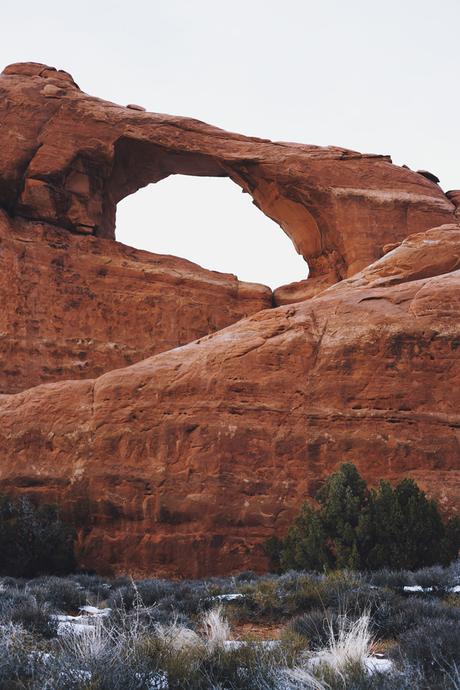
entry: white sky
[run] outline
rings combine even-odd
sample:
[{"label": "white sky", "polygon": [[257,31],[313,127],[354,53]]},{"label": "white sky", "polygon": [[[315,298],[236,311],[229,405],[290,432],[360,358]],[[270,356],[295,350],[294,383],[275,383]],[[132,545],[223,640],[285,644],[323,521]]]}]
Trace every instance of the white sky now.
[{"label": "white sky", "polygon": [[[365,152],[390,153],[395,163],[427,169],[439,175],[443,189],[460,188],[459,86],[460,62],[459,38],[460,0],[285,0],[278,2],[271,0],[81,0],[72,3],[61,0],[3,0],[0,65],[29,60],[43,62],[69,71],[84,91],[123,104],[136,102],[153,111],[191,116],[232,131],[274,139],[324,145],[335,144]],[[279,227],[261,214],[230,180],[175,176],[140,191],[119,205],[117,236],[123,242],[149,250],[183,256],[212,269],[236,273],[241,279],[259,281],[273,286],[297,280],[306,274],[305,265]]]}]

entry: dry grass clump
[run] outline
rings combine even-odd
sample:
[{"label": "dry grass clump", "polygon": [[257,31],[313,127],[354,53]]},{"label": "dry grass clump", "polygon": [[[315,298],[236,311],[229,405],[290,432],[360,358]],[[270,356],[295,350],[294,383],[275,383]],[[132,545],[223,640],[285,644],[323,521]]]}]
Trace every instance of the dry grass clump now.
[{"label": "dry grass clump", "polygon": [[321,663],[327,664],[338,675],[343,676],[347,669],[352,666],[364,669],[366,661],[371,653],[371,647],[373,640],[370,630],[370,619],[369,614],[365,613],[355,620],[351,620],[344,616],[339,618],[338,632],[331,623],[329,630],[330,633],[328,645],[325,650],[319,652],[315,658]]},{"label": "dry grass clump", "polygon": [[205,613],[202,618],[202,627],[206,641],[207,647],[212,651],[223,648],[226,642],[230,639],[231,633],[229,624],[227,620],[224,616],[222,607],[220,606]]}]

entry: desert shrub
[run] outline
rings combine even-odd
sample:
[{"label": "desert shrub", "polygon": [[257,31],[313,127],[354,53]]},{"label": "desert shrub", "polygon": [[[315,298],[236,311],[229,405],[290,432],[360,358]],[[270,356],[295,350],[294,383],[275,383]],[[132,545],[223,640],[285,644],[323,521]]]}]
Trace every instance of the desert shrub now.
[{"label": "desert shrub", "polygon": [[[129,587],[124,586],[115,592],[106,602],[111,611],[109,617],[110,624],[119,628],[127,629],[135,624],[141,627],[147,633],[155,632],[158,626],[167,626],[174,622],[183,626],[190,626],[191,622],[188,616],[184,614],[175,607],[177,603],[175,598],[170,595],[166,596],[150,606],[146,606],[137,588],[137,583],[131,582]],[[170,583],[172,588],[176,583]]]},{"label": "desert shrub", "polygon": [[[341,615],[337,616],[332,612],[327,612],[327,620],[323,619],[326,612],[317,611],[310,619],[308,616],[297,619],[299,633],[311,636],[319,632],[316,644],[314,654],[302,652],[293,668],[285,670],[287,684],[282,686],[286,690],[296,690],[302,688],[316,688],[323,690],[369,690],[376,688],[382,690],[426,690],[434,690],[434,686],[425,684],[424,674],[417,668],[405,662],[398,670],[394,666],[391,670],[370,672],[367,665],[372,643],[371,622],[367,612],[355,618]],[[316,674],[316,679],[310,676],[313,669]]]},{"label": "desert shrub", "polygon": [[451,563],[448,567],[449,576],[451,585],[455,585],[460,584],[460,558]]},{"label": "desert shrub", "polygon": [[136,587],[140,598],[145,606],[151,606],[157,604],[165,598],[173,594],[175,589],[171,582],[164,580],[150,579],[152,580],[144,580],[136,582]]},{"label": "desert shrub", "polygon": [[290,572],[280,576],[268,576],[239,587],[239,592],[243,594],[243,598],[237,602],[237,607],[230,605],[236,618],[258,621],[262,620],[271,621],[283,620],[291,616],[315,609],[323,609],[329,607],[344,611],[344,604],[349,596],[362,588],[360,575],[349,572],[335,571],[326,576],[313,573],[302,573]]},{"label": "desert shrub", "polygon": [[128,611],[132,609],[138,596],[136,589],[132,582],[127,583],[129,584],[124,584],[111,592],[107,602],[109,607],[117,610]]},{"label": "desert shrub", "polygon": [[275,579],[269,578],[262,578],[256,581],[246,584],[239,587],[239,593],[243,594],[243,599],[239,601],[231,603],[227,608],[231,610],[234,618],[253,621],[276,621],[290,615],[292,611],[292,605],[293,593],[285,597],[285,592],[279,587],[279,583]]},{"label": "desert shrub", "polygon": [[199,615],[203,612],[213,607],[214,604],[210,595],[208,584],[205,582],[186,581],[176,583],[172,595],[172,606],[174,610],[178,611],[187,616],[194,616]]},{"label": "desert shrub", "polygon": [[49,660],[41,674],[36,685],[26,685],[31,690],[155,690],[165,686],[155,684],[155,673],[136,659],[118,658],[114,655],[105,659],[95,659],[76,668],[73,658],[62,655]]},{"label": "desert shrub", "polygon": [[448,568],[444,568],[439,565],[419,569],[412,574],[413,583],[424,588],[432,587],[435,591],[442,591],[448,588],[452,583],[452,574]]},{"label": "desert shrub", "polygon": [[396,659],[401,659],[420,666],[428,678],[454,671],[460,667],[460,620],[433,619],[425,619],[424,623],[400,635],[398,647],[393,654]]},{"label": "desert shrub", "polygon": [[368,573],[368,582],[374,586],[391,588],[394,589],[401,589],[406,585],[414,585],[413,572],[406,570],[391,570],[388,568],[382,568]]},{"label": "desert shrub", "polygon": [[107,601],[114,587],[113,582],[109,582],[101,576],[83,573],[69,575],[66,579],[67,581],[75,584],[76,588],[85,593],[87,599],[89,603],[96,604]]},{"label": "desert shrub", "polygon": [[36,652],[36,644],[30,633],[24,630],[23,626],[12,623],[2,623],[0,625],[0,688],[7,690],[21,690],[25,688],[33,687],[34,682],[39,675],[39,670],[42,665],[40,654]]},{"label": "desert shrub", "polygon": [[101,663],[93,665],[91,672],[91,690],[134,690],[154,690],[164,688],[164,684],[165,676],[164,672],[152,670],[150,663],[137,659],[113,659],[112,663],[108,666]]},{"label": "desert shrub", "polygon": [[57,623],[50,614],[48,609],[44,606],[37,605],[31,608],[16,609],[11,618],[13,623],[20,623],[25,629],[33,634],[46,638],[52,638],[56,636],[57,632]]},{"label": "desert shrub", "polygon": [[48,505],[35,506],[29,499],[25,498],[10,500],[3,496],[0,500],[0,551],[1,555],[0,568],[1,574],[23,577],[33,577],[37,575],[48,573],[63,574],[72,571],[75,567],[73,545],[75,536],[73,530],[60,520],[55,507]]},{"label": "desert shrub", "polygon": [[243,571],[234,577],[235,583],[247,582],[250,582],[256,579],[257,579],[257,575],[252,571]]},{"label": "desert shrub", "polygon": [[[448,686],[443,684],[435,686],[427,686],[423,672],[417,667],[406,665],[403,669],[390,672],[380,673],[379,672],[370,674],[361,668],[357,667],[348,667],[346,676],[342,677],[330,671],[323,674],[323,681],[328,684],[324,686],[328,690],[448,690]],[[299,690],[297,686],[294,690]],[[454,690],[452,686],[449,690]]]},{"label": "desert shrub", "polygon": [[201,683],[197,688],[230,688],[234,690],[279,690],[279,669],[282,665],[284,660],[280,652],[272,649],[266,650],[255,644],[246,644],[237,648],[217,651],[204,659],[200,669]]},{"label": "desert shrub", "polygon": [[12,590],[19,591],[25,588],[27,584],[27,580],[23,578],[17,578],[9,576],[5,576],[0,578],[0,592],[7,590]]},{"label": "desert shrub", "polygon": [[87,603],[87,594],[77,583],[69,579],[52,576],[45,576],[34,580],[27,585],[27,591],[33,594],[39,601],[46,602],[55,610],[59,610],[65,612],[76,612],[79,607]]},{"label": "desert shrub", "polygon": [[246,688],[277,688],[275,677],[282,660],[281,653],[276,650],[267,651],[255,645],[244,645],[227,648],[225,642],[229,634],[228,627],[219,609],[203,616],[200,627],[200,635],[176,622],[168,626],[156,626],[155,630],[148,631],[144,626],[134,607],[123,620],[99,619],[87,635],[72,634],[58,640],[57,652],[52,663],[55,686],[66,690],[86,688],[93,690],[135,690],[149,688],[162,687],[161,682],[166,676],[170,690],[207,690],[211,688],[225,688],[239,690]]},{"label": "desert shrub", "polygon": [[346,615],[353,618],[358,618],[364,610],[370,614],[370,625],[373,636],[380,639],[394,636],[394,626],[395,612],[400,610],[400,606],[406,603],[404,599],[391,591],[371,588],[362,584],[358,586],[340,591],[337,596],[330,596],[327,603],[333,612],[339,616]]},{"label": "desert shrub", "polygon": [[393,638],[401,631],[405,619],[400,614],[401,607],[407,606],[406,600],[391,591],[372,589],[364,586],[360,586],[355,588],[341,589],[335,592],[331,590],[327,594],[327,589],[323,590],[326,594],[322,599],[320,606],[292,619],[287,626],[287,630],[295,634],[300,635],[310,641],[310,648],[318,650],[327,638],[331,627],[335,631],[335,624],[340,617],[359,618],[363,611],[367,611],[370,616],[370,626],[373,636],[377,639]]},{"label": "desert shrub", "polygon": [[188,581],[178,582],[169,582],[165,580],[145,580],[134,583],[129,582],[115,589],[113,587],[106,604],[113,609],[130,610],[139,602],[145,607],[157,607],[163,617],[169,613],[170,615],[178,613],[188,617],[197,615],[201,612],[213,606],[212,597],[209,596],[209,583]]},{"label": "desert shrub", "polygon": [[280,609],[281,615],[285,617],[287,615],[291,616],[303,611],[307,611],[322,605],[328,605],[334,588],[329,586],[329,584],[323,580],[316,582],[309,578],[300,578],[296,588],[288,591],[284,592],[280,602]]},{"label": "desert shrub", "polygon": [[364,669],[366,659],[370,654],[372,635],[370,628],[370,616],[364,612],[359,618],[352,619],[344,615],[337,618],[336,630],[331,622],[329,629],[329,638],[326,647],[318,655],[322,662],[338,675],[343,675],[350,668]]},{"label": "desert shrub", "polygon": [[381,569],[390,565],[398,569],[415,569],[440,563],[447,564],[456,558],[460,544],[460,519],[452,518],[444,524],[434,500],[430,500],[414,481],[405,478],[394,489],[388,482],[382,481],[377,491],[369,490],[353,464],[343,464],[339,470],[331,475],[317,493],[318,509],[305,503],[284,539],[271,538],[266,543],[266,551],[278,569],[282,570],[295,569],[309,569],[319,571],[332,568],[345,568],[367,570]]},{"label": "desert shrub", "polygon": [[48,603],[37,601],[36,597],[29,593],[21,592],[10,595],[2,604],[2,620],[20,626],[25,630],[33,634],[46,638],[50,638],[55,636],[57,632],[57,624],[52,615]]},{"label": "desert shrub", "polygon": [[[291,571],[281,575],[253,576],[246,579],[220,578],[198,582],[170,582],[156,579],[134,582],[124,577],[110,582],[90,575],[74,575],[68,578],[42,577],[29,581],[4,578],[0,581],[0,687],[9,690],[149,690],[167,685],[172,690],[281,690],[460,690],[460,667],[457,648],[460,631],[460,608],[435,595],[411,596],[372,584],[371,579],[382,577],[386,584],[393,577],[392,573],[365,575],[349,571],[335,571],[325,574]],[[56,624],[50,612],[76,606],[82,596],[115,594],[121,590],[120,606],[106,616],[90,618],[87,632],[68,626],[68,633],[54,637]],[[258,623],[295,617],[286,625],[279,644],[267,642],[227,642],[231,635],[225,619],[231,610]],[[371,638],[384,639],[395,665],[392,671],[369,674],[362,660],[369,654]],[[404,574],[404,578],[433,578],[454,583],[459,564],[454,564],[447,569]],[[216,601],[215,593],[245,591],[245,596],[232,602]],[[182,594],[191,600],[183,606],[193,614],[178,611]],[[130,606],[125,608],[123,592]]]},{"label": "desert shrub", "polygon": [[154,667],[151,659],[138,653],[139,642],[145,634],[145,630],[138,616],[127,615],[125,619],[96,618],[84,633],[70,629],[67,634],[58,638],[54,651],[50,675],[59,682],[55,686],[67,690],[84,688],[93,689],[128,689],[149,688],[149,673]]},{"label": "desert shrub", "polygon": [[141,581],[134,583],[134,581],[129,581],[116,588],[113,587],[107,602],[109,607],[125,611],[129,611],[135,607],[141,602],[143,606],[148,607],[157,604],[160,600],[166,598],[172,590],[172,587],[165,590],[160,590],[157,586],[156,581]]},{"label": "desert shrub", "polygon": [[341,603],[345,597],[352,593],[360,591],[364,588],[369,591],[360,574],[352,571],[332,571],[323,577],[322,588],[322,594],[323,600],[327,601],[328,605],[342,608]]},{"label": "desert shrub", "polygon": [[331,629],[336,632],[338,631],[338,617],[337,613],[330,609],[314,609],[309,612],[291,619],[285,628],[288,634],[294,634],[303,638],[308,644],[308,648],[312,650],[318,650],[324,647],[327,643],[329,639]]},{"label": "desert shrub", "polygon": [[409,599],[405,599],[401,597],[395,597],[395,599],[387,605],[386,609],[378,611],[375,617],[379,624],[379,637],[390,638],[398,638],[402,634],[423,625],[425,621],[439,621],[440,624],[451,621],[457,624],[460,620],[460,610],[446,605],[442,602],[435,600],[427,600],[417,597],[413,597]]}]

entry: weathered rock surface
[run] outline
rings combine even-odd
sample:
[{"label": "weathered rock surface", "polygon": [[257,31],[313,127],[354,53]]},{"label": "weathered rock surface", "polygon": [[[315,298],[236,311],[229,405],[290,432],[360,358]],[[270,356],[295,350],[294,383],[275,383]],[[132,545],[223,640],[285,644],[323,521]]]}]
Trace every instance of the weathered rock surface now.
[{"label": "weathered rock surface", "polygon": [[162,351],[182,345],[231,324],[243,317],[272,306],[272,294],[269,287],[238,281],[235,276],[206,270],[184,259],[153,254],[94,237],[80,237],[48,224],[17,219],[13,222],[0,209],[0,291],[2,307],[0,313],[0,393],[13,393],[41,383],[66,379],[92,378],[112,369],[128,365]]},{"label": "weathered rock surface", "polygon": [[192,119],[138,111],[94,98],[83,93],[67,73],[37,63],[23,63],[7,67],[0,77],[0,147],[3,161],[0,173],[0,204],[11,213],[52,223],[76,232],[114,238],[116,203],[146,184],[159,181],[172,174],[181,174],[230,177],[253,197],[254,203],[281,226],[310,266],[310,294],[313,280],[318,280],[320,289],[358,271],[381,256],[384,244],[404,239],[408,234],[453,221],[454,206],[436,183],[409,169],[392,165],[388,156],[367,155],[337,147],[322,147],[271,141],[232,134]]},{"label": "weathered rock surface", "polygon": [[[0,205],[17,220],[2,216],[0,291],[6,307],[2,332],[21,387],[54,378],[83,376],[73,362],[80,345],[72,342],[77,328],[95,343],[85,347],[86,380],[59,381],[0,397],[0,489],[58,501],[64,514],[79,524],[78,556],[82,566],[108,571],[193,576],[267,566],[260,543],[275,531],[282,534],[305,497],[340,462],[353,460],[370,482],[412,476],[449,511],[459,510],[460,358],[460,231],[453,204],[434,181],[378,158],[339,149],[273,143],[229,134],[195,121],[125,109],[84,95],[69,76],[40,65],[12,65],[1,78],[0,122],[20,137],[8,136],[0,126],[0,144],[6,152],[1,172]],[[263,288],[205,271],[185,261],[137,252],[102,237],[112,237],[115,202],[141,185],[174,173],[228,175],[252,194],[256,203],[285,229],[313,268],[311,279],[276,291],[277,302],[299,302],[258,312],[272,296]],[[255,314],[179,348],[177,344],[194,337],[193,328],[209,332],[253,310]],[[45,362],[61,363],[64,372],[44,371]],[[125,355],[138,359],[171,348],[127,367]],[[120,343],[120,353],[108,356],[109,342]],[[66,300],[78,302],[67,315]],[[108,258],[108,274],[97,277]]]},{"label": "weathered rock surface", "polygon": [[[259,543],[275,530],[282,533],[301,502],[340,461],[354,461],[369,481],[413,476],[447,508],[457,509],[460,490],[459,450],[460,388],[452,383],[460,381],[460,272],[452,264],[452,254],[460,255],[460,228],[450,226],[412,237],[363,274],[308,301],[258,313],[218,333],[90,381],[57,383],[38,387],[13,396],[5,396],[0,407],[1,484],[59,500],[76,521],[87,520],[80,532],[80,558],[85,567],[194,575],[266,565]],[[437,254],[432,277],[414,277],[408,256],[427,257],[431,250]]]}]

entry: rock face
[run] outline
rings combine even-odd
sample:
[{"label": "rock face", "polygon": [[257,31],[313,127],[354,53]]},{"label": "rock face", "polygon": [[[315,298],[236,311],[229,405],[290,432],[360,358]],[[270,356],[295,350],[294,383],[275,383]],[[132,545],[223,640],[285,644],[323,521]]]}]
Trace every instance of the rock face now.
[{"label": "rock face", "polygon": [[[0,396],[0,488],[58,502],[64,515],[78,523],[78,557],[82,566],[103,571],[195,576],[267,567],[261,544],[273,531],[282,534],[303,501],[341,461],[354,461],[369,482],[412,476],[449,511],[458,510],[460,491],[459,435],[460,325],[460,229],[452,202],[432,179],[393,165],[387,157],[366,156],[341,149],[274,143],[226,133],[199,122],[123,108],[84,95],[66,73],[30,63],[8,67],[0,79],[2,123],[21,136],[6,137],[0,126],[0,144],[7,153],[1,174],[0,199],[3,208],[0,258],[3,263],[2,302],[7,305],[2,337],[17,373],[1,382],[8,394]],[[255,203],[288,233],[311,267],[310,279],[275,291],[276,309],[269,290],[204,270],[183,260],[160,257],[124,247],[112,241],[116,202],[139,187],[175,173],[229,176],[253,196]],[[75,343],[76,324],[89,342]],[[83,374],[75,360],[87,362]]]},{"label": "rock face", "polygon": [[0,291],[2,306],[0,314],[0,393],[13,393],[38,384],[52,381],[95,377],[109,370],[127,365],[162,351],[179,346],[224,327],[250,314],[272,306],[272,293],[268,287],[238,281],[235,276],[208,271],[186,260],[153,254],[94,237],[80,237],[51,225],[17,218],[14,222],[0,209]]}]

